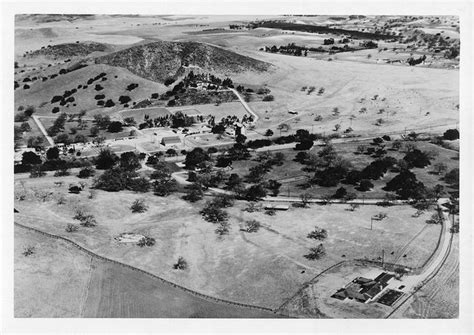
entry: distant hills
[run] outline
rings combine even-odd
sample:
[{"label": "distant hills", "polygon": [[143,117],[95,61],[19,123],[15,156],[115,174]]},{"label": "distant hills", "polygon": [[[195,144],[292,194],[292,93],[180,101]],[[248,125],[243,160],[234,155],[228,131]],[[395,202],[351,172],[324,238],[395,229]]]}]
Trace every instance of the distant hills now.
[{"label": "distant hills", "polygon": [[163,83],[167,77],[176,77],[182,74],[187,67],[197,67],[207,71],[226,75],[226,74],[250,71],[262,72],[268,70],[271,64],[232,52],[221,48],[206,44],[194,42],[181,42],[159,41],[146,44],[138,45],[109,54],[94,58],[95,64],[105,64],[118,67],[122,67],[139,76],[147,79]]}]

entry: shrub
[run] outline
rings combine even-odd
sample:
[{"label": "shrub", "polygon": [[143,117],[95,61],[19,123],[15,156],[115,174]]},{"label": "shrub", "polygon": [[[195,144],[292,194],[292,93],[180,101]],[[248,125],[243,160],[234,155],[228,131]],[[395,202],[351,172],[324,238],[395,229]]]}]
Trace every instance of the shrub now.
[{"label": "shrub", "polygon": [[21,131],[23,132],[27,132],[31,131],[31,127],[28,122],[23,122],[20,127]]},{"label": "shrub", "polygon": [[274,96],[269,94],[269,95],[264,96],[262,100],[265,101],[274,101]]},{"label": "shrub", "polygon": [[194,183],[188,187],[188,190],[186,194],[182,197],[183,199],[191,202],[195,202],[200,200],[204,197],[203,186],[199,183],[194,182],[196,183]]},{"label": "shrub", "polygon": [[336,199],[341,199],[345,198],[346,194],[347,196],[347,190],[343,187],[341,187],[337,189],[333,197]]},{"label": "shrub", "polygon": [[148,207],[145,203],[144,199],[137,199],[132,203],[131,208],[132,213],[142,213],[146,211],[147,211]]},{"label": "shrub", "polygon": [[107,132],[116,133],[122,131],[123,129],[122,123],[118,121],[114,121],[110,123],[107,129],[109,131]]},{"label": "shrub", "polygon": [[164,82],[165,86],[168,86],[172,84],[175,80],[173,77],[167,77]]},{"label": "shrub", "polygon": [[408,163],[409,168],[413,167],[422,168],[428,165],[430,165],[430,159],[427,153],[422,151],[418,149],[415,149],[407,153],[403,159],[404,160]]},{"label": "shrub", "polygon": [[30,171],[30,178],[36,178],[43,177],[47,174],[46,173],[41,166],[37,165],[35,166],[33,166]]},{"label": "shrub", "polygon": [[16,114],[14,118],[14,122],[26,122],[29,118],[28,116],[23,113],[18,113],[20,114]]},{"label": "shrub", "polygon": [[182,270],[185,270],[188,266],[187,262],[186,261],[183,257],[180,256],[178,259],[177,264],[176,262],[173,266],[174,269]]},{"label": "shrub", "polygon": [[115,103],[110,99],[106,101],[104,107],[111,107],[115,106]]},{"label": "shrub", "polygon": [[227,194],[220,194],[216,196],[212,202],[214,205],[220,208],[225,208],[232,207],[234,203],[234,196]]},{"label": "shrub", "polygon": [[28,247],[25,247],[23,252],[21,253],[26,257],[27,257],[34,254],[35,252],[35,247],[31,246],[26,246]]},{"label": "shrub", "polygon": [[129,91],[131,91],[138,87],[139,85],[135,83],[132,83],[128,85],[126,89]]},{"label": "shrub", "polygon": [[25,115],[29,117],[31,117],[33,113],[34,114],[36,110],[34,106],[27,106],[24,112]]},{"label": "shrub", "polygon": [[144,236],[146,237],[141,238],[137,243],[137,245],[141,247],[148,246],[153,246],[155,243],[156,242],[154,238],[148,237]]},{"label": "shrub", "polygon": [[312,148],[314,142],[311,140],[304,140],[298,143],[297,143],[294,149],[295,150],[308,150]]},{"label": "shrub", "polygon": [[229,233],[229,226],[227,222],[219,222],[219,224],[217,228],[215,230],[216,234],[220,235],[221,236],[225,235]]},{"label": "shrub", "polygon": [[374,187],[374,186],[370,180],[366,179],[362,179],[364,180],[361,180],[357,189],[360,191],[364,192],[368,191]]},{"label": "shrub", "polygon": [[77,231],[79,227],[77,225],[70,223],[68,223],[65,230],[67,231],[65,232],[73,232]]},{"label": "shrub", "polygon": [[448,129],[448,130],[444,132],[443,137],[444,139],[449,140],[454,140],[459,139],[460,135],[458,130],[456,129]]},{"label": "shrub", "polygon": [[323,240],[327,238],[327,231],[324,229],[318,227],[314,227],[316,228],[308,234],[307,237],[308,238],[319,240]]},{"label": "shrub", "polygon": [[200,212],[203,217],[206,221],[214,223],[225,222],[228,220],[228,213],[223,210],[215,205],[214,203],[208,202],[207,202],[205,206]]},{"label": "shrub", "polygon": [[250,221],[246,221],[245,227],[243,230],[249,233],[256,232],[258,231],[261,226],[260,222],[256,220],[248,220]]},{"label": "shrub", "polygon": [[304,257],[310,260],[316,260],[322,258],[326,253],[325,249],[322,243],[317,246],[318,247],[310,248],[310,253],[306,255],[304,255]]},{"label": "shrub", "polygon": [[97,91],[100,91],[104,89],[100,84],[96,84],[94,89]]},{"label": "shrub", "polygon": [[103,94],[98,94],[97,96],[96,94],[94,98],[97,100],[101,100],[105,98],[105,95]]},{"label": "shrub", "polygon": [[119,99],[120,104],[125,104],[131,101],[131,98],[128,96],[120,96]]}]

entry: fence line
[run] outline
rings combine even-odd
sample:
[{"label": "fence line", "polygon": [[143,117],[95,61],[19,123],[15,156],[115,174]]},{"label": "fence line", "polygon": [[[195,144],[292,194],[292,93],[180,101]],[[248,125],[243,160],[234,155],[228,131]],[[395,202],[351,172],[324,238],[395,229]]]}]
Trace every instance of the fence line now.
[{"label": "fence line", "polygon": [[163,278],[149,272],[115,260],[101,256],[81,246],[73,241],[61,236],[48,233],[37,229],[32,227],[27,226],[14,222],[15,225],[24,229],[28,230],[33,231],[48,237],[64,241],[69,244],[92,257],[124,267],[128,268],[134,271],[137,271],[154,278],[159,280],[164,283],[171,286],[182,290],[193,295],[206,300],[210,300],[214,302],[222,303],[247,308],[270,312],[277,314],[277,310],[274,310],[266,307],[247,304],[222,299],[209,296],[187,288],[169,281]]}]

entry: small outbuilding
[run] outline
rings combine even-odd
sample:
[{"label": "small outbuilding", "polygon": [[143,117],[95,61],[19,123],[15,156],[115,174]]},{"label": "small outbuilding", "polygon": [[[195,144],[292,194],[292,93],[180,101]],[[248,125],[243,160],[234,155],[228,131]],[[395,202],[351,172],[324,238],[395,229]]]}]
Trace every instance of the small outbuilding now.
[{"label": "small outbuilding", "polygon": [[289,206],[287,205],[281,205],[267,204],[269,205],[265,205],[264,208],[266,210],[288,210],[289,208]]},{"label": "small outbuilding", "polygon": [[168,137],[163,137],[161,143],[162,145],[167,146],[172,145],[181,144],[181,140],[179,136],[170,136]]}]

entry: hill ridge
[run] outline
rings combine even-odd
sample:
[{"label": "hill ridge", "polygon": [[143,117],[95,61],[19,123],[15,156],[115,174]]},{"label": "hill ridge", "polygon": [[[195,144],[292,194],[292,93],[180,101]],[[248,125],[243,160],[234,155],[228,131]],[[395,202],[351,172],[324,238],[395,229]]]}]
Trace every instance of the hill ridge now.
[{"label": "hill ridge", "polygon": [[183,68],[193,65],[210,72],[226,75],[230,73],[237,73],[249,71],[263,72],[268,70],[271,64],[221,48],[212,45],[196,42],[190,42],[158,41],[145,44],[133,46],[110,54],[94,58],[95,64],[104,64],[126,68],[133,73],[147,79],[160,82],[164,82],[166,78],[179,76]]}]

